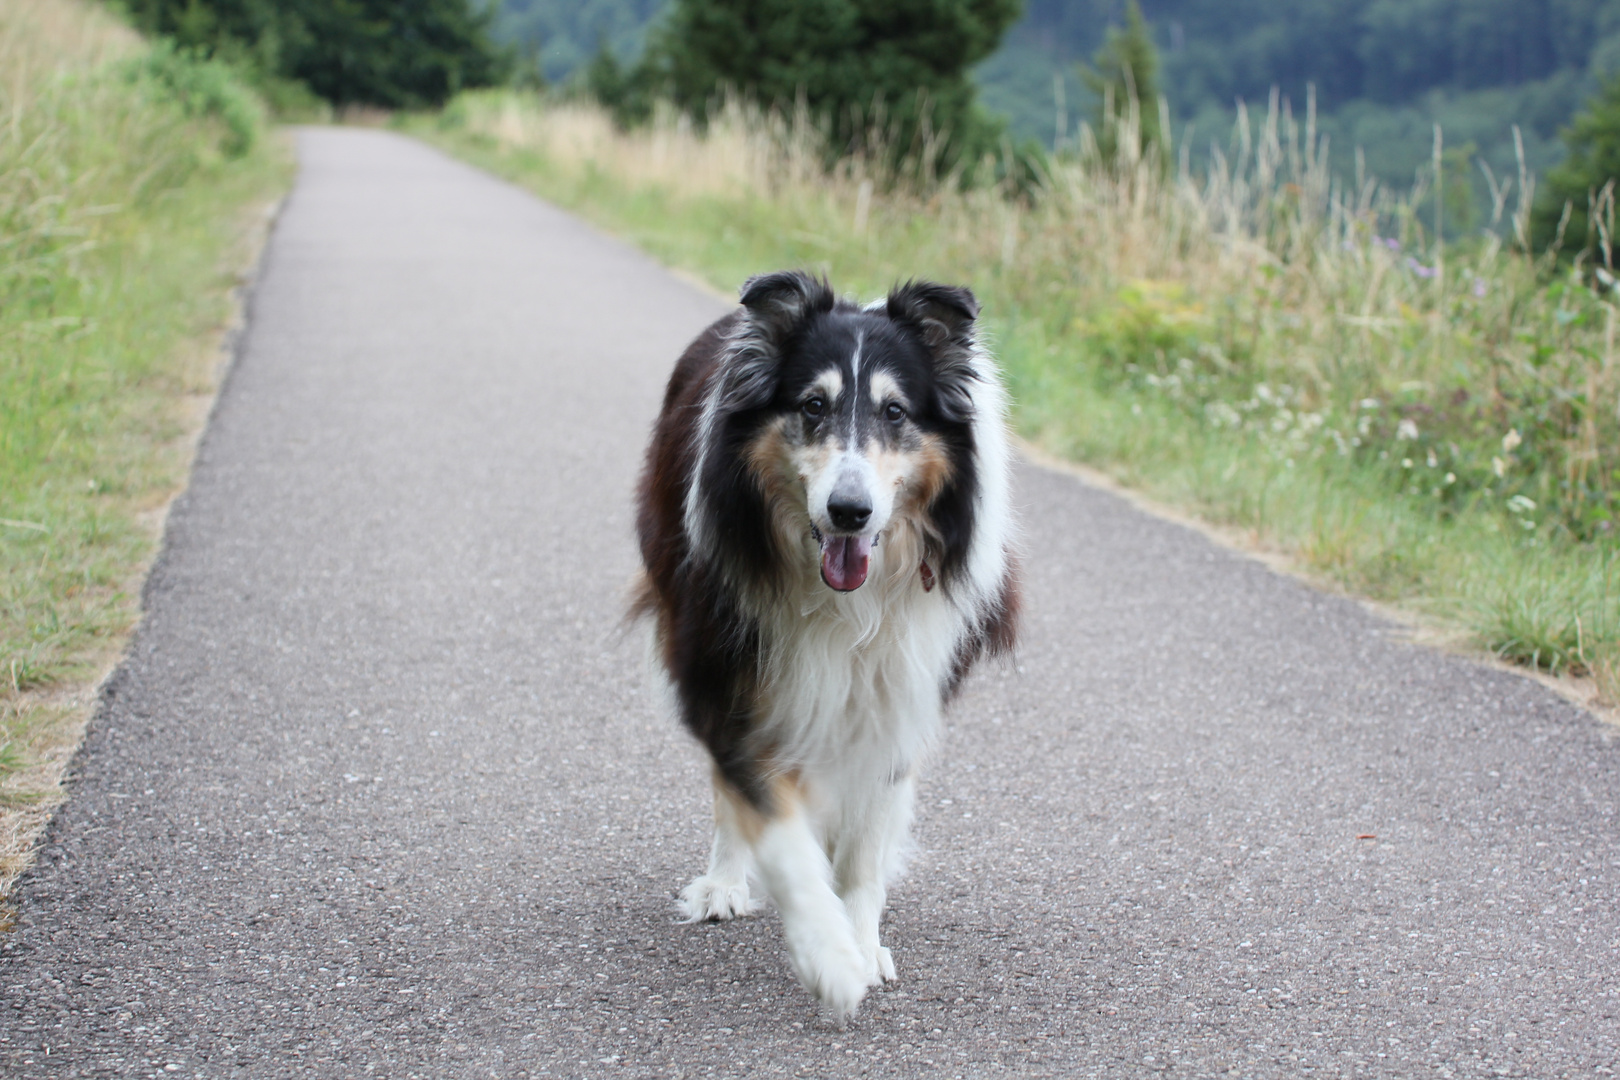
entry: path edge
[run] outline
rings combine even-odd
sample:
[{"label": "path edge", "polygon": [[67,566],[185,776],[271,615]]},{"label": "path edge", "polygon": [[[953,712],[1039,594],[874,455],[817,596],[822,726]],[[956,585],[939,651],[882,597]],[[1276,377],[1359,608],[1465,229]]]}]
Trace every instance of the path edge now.
[{"label": "path edge", "polygon": [[[181,479],[158,507],[137,516],[136,520],[154,539],[149,558],[137,567],[125,584],[128,592],[141,598],[132,625],[92,661],[92,676],[54,687],[37,705],[65,713],[55,726],[60,733],[59,742],[32,771],[43,795],[31,804],[0,808],[0,934],[13,931],[18,917],[18,888],[35,864],[59,809],[68,801],[87,730],[105,706],[109,687],[122,667],[147,615],[147,589],[169,548],[168,523],[172,508],[190,489],[200,448],[245,346],[253,300],[262,275],[269,244],[291,193],[291,187],[268,202],[249,203],[242,214],[236,246],[240,266],[221,268],[236,275],[236,282],[228,292],[229,314],[200,353],[213,356],[207,391],[190,402],[176,398],[176,414],[184,429],[174,442],[183,448],[184,467]],[[296,160],[295,143],[288,141]]]},{"label": "path edge", "polygon": [[1276,574],[1295,580],[1313,590],[1350,601],[1394,627],[1406,643],[1536,682],[1611,728],[1620,729],[1620,708],[1604,703],[1591,676],[1554,675],[1508,662],[1469,639],[1464,632],[1422,612],[1396,604],[1368,598],[1303,565],[1297,557],[1275,545],[1267,543],[1252,531],[1219,525],[1165,503],[1127,485],[1101,469],[1060,457],[1021,436],[1013,437],[1018,454],[1032,466],[1076,480],[1089,487],[1116,495],[1134,508],[1157,519],[1189,529],[1219,547],[1257,563]]}]

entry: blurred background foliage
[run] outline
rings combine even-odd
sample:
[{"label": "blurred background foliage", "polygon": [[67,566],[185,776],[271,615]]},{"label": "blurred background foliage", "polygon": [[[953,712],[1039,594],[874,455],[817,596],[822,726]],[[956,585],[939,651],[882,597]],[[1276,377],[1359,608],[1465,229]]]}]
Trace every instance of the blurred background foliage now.
[{"label": "blurred background foliage", "polygon": [[[1315,89],[1318,131],[1326,137],[1333,171],[1353,178],[1359,149],[1365,175],[1405,190],[1431,164],[1434,124],[1441,124],[1454,162],[1466,166],[1457,195],[1469,207],[1454,220],[1460,226],[1479,223],[1489,214],[1489,184],[1477,166],[1483,161],[1498,178],[1516,175],[1515,125],[1530,169],[1545,174],[1565,156],[1559,132],[1620,64],[1620,4],[1613,0],[1142,0],[1142,10],[1161,65],[1158,79],[1178,142],[1186,138],[1200,155],[1212,141],[1227,145],[1239,101],[1264,109],[1273,87],[1303,120],[1311,87]],[[1098,113],[1097,90],[1082,77],[1112,30],[1126,24],[1127,0],[1024,0],[1022,14],[972,74],[985,113],[1005,118],[1011,135],[1053,145],[1073,136],[1079,120]],[[493,28],[498,39],[530,49],[547,79],[556,85],[580,77],[602,47],[626,68],[644,54],[650,33],[685,0],[504,0]],[[892,5],[918,13],[928,5],[912,3]]]},{"label": "blurred background foliage", "polygon": [[978,106],[970,68],[994,52],[1021,9],[1021,0],[679,0],[653,25],[639,59],[625,66],[603,41],[586,72],[586,86],[626,124],[647,121],[657,101],[666,101],[701,124],[723,103],[717,89],[739,92],[760,104],[787,113],[802,110],[825,131],[829,164],[852,153],[912,161],[926,171],[947,169],[999,153],[1006,123]]},{"label": "blurred background foliage", "polygon": [[517,49],[496,47],[489,32],[496,15],[495,9],[458,0],[172,0],[126,0],[124,5],[139,30],[169,38],[181,48],[232,63],[254,74],[266,97],[283,111],[296,111],[316,98],[337,106],[360,104],[392,108],[436,107],[462,89],[491,85],[511,78],[517,69]]},{"label": "blurred background foliage", "polygon": [[398,121],[628,233],[660,255],[726,283],[775,264],[837,268],[839,280],[925,272],[972,281],[1006,322],[1001,340],[1026,430],[1060,454],[1094,462],[1211,515],[1276,535],[1353,589],[1484,612],[1469,623],[1490,649],[1547,669],[1608,672],[1620,702],[1620,598],[1611,569],[1620,527],[1620,278],[1613,260],[1615,188],[1620,179],[1620,0],[504,0],[125,0],[138,25],[171,38],[152,73],[188,109],[216,118],[228,154],[255,123],[203,64],[249,72],[284,117],[289,103],[443,110]]},{"label": "blurred background foliage", "polygon": [[[788,109],[802,103],[830,131],[830,152],[868,151],[875,133],[897,153],[918,155],[934,168],[997,153],[1025,173],[1034,147],[1075,148],[1082,119],[1106,145],[1103,96],[1142,77],[1152,92],[1144,94],[1140,128],[1168,159],[1186,149],[1200,160],[1212,145],[1231,149],[1241,107],[1266,109],[1275,93],[1284,113],[1313,116],[1333,173],[1353,184],[1372,179],[1399,190],[1439,180],[1445,234],[1466,236],[1491,216],[1493,189],[1521,168],[1547,178],[1534,232],[1540,245],[1554,240],[1565,201],[1573,205],[1566,231],[1577,250],[1588,244],[1587,193],[1606,182],[1609,165],[1600,145],[1620,134],[1591,119],[1576,131],[1572,161],[1561,133],[1620,69],[1620,0],[1141,0],[1139,23],[1131,24],[1132,0],[256,0],[123,0],[138,28],[249,72],[272,107],[283,116],[334,106],[438,107],[460,90],[514,82],[589,89],[625,123],[645,122],[660,99],[703,121],[722,84]],[[1440,177],[1435,173],[1435,125],[1444,131]],[[1132,48],[1130,67],[1156,67],[1124,77],[1120,62]],[[1129,102],[1116,92],[1107,107],[1123,113]],[[1159,140],[1160,94],[1169,135]]]}]

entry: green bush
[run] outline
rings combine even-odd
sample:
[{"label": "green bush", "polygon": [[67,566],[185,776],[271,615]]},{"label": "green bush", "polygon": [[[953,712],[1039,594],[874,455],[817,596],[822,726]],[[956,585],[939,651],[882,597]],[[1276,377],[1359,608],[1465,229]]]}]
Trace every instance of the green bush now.
[{"label": "green bush", "polygon": [[259,137],[265,121],[265,107],[236,71],[222,61],[207,58],[193,50],[180,48],[168,41],[158,41],[145,55],[126,63],[125,72],[131,83],[143,86],[160,101],[172,103],[188,118],[214,118],[223,126],[224,134],[220,141],[220,149],[227,157],[240,157],[253,148]]}]

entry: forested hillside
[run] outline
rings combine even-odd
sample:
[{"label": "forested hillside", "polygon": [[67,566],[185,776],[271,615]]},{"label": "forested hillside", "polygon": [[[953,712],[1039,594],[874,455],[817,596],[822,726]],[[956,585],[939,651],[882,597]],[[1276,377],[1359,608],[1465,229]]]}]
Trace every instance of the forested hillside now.
[{"label": "forested hillside", "polygon": [[437,107],[460,89],[490,85],[513,75],[510,55],[493,47],[487,31],[495,13],[483,3],[466,0],[415,0],[407,5],[388,0],[277,0],[125,0],[120,5],[141,31],[169,38],[187,52],[217,58],[254,73],[256,83],[273,97],[290,90],[306,98],[312,92],[333,105],[366,105],[393,108]]},{"label": "forested hillside", "polygon": [[[1544,171],[1562,152],[1556,136],[1606,73],[1620,68],[1620,4],[1612,0],[1141,0],[1163,58],[1162,86],[1178,122],[1194,122],[1199,140],[1225,132],[1234,101],[1263,104],[1274,85],[1303,112],[1308,86],[1316,87],[1318,106],[1341,168],[1350,169],[1354,146],[1364,147],[1369,169],[1394,183],[1407,183],[1430,156],[1433,123],[1441,123],[1448,147],[1473,147],[1499,172],[1513,168],[1513,125],[1520,125],[1532,166]],[[1017,128],[1053,138],[1053,73],[1065,73],[1071,107],[1079,95],[1081,115],[1089,107],[1073,68],[1100,47],[1108,26],[1121,20],[1124,0],[1026,0],[1026,14],[997,55],[979,69],[986,104],[1010,114]]]},{"label": "forested hillside", "polygon": [[[1323,128],[1332,138],[1337,162],[1348,171],[1356,145],[1366,148],[1368,168],[1393,183],[1406,184],[1430,155],[1433,123],[1442,123],[1448,146],[1473,149],[1500,172],[1514,164],[1512,125],[1520,125],[1532,166],[1545,170],[1561,153],[1556,135],[1606,72],[1620,68],[1620,3],[1615,0],[1142,0],[1164,61],[1163,84],[1179,129],[1193,122],[1196,142],[1227,134],[1235,100],[1263,104],[1274,84],[1303,112],[1308,84],[1316,87]],[[984,104],[1010,117],[1015,131],[1051,142],[1056,132],[1055,77],[1062,79],[1070,128],[1092,108],[1075,68],[1096,53],[1110,25],[1121,21],[1125,0],[1026,0],[1024,18],[978,72]],[[634,53],[667,0],[505,0],[500,30],[512,40],[537,42],[546,73],[553,81],[566,79],[605,41],[624,56]]]}]

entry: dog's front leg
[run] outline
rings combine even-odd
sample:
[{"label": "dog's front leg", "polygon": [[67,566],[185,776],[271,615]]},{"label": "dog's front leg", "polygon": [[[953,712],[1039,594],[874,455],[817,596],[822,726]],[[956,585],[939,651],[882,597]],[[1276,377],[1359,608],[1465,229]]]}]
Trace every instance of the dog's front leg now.
[{"label": "dog's front leg", "polygon": [[771,814],[755,816],[758,828],[752,844],[757,869],[780,914],[793,968],[803,984],[841,1019],[853,1014],[868,986],[865,960],[857,944],[854,927],[844,904],[832,887],[832,867],[805,811],[797,786],[788,780],[776,785]]},{"label": "dog's front leg", "polygon": [[755,913],[757,905],[750,895],[747,877],[753,861],[742,815],[753,812],[739,804],[717,772],[713,776],[715,829],[707,873],[694,879],[680,893],[679,906],[687,921],[726,920]]},{"label": "dog's front leg", "polygon": [[887,885],[899,873],[912,821],[915,782],[909,774],[891,781],[873,795],[870,803],[852,814],[846,811],[835,838],[834,857],[837,891],[845,902],[864,961],[866,978],[869,985],[895,980],[896,974],[891,952],[880,943],[880,922],[886,902]]}]

